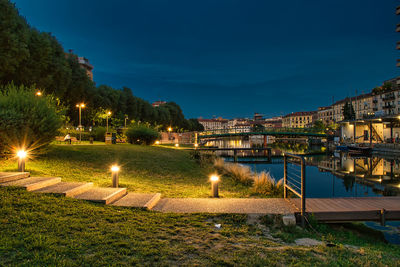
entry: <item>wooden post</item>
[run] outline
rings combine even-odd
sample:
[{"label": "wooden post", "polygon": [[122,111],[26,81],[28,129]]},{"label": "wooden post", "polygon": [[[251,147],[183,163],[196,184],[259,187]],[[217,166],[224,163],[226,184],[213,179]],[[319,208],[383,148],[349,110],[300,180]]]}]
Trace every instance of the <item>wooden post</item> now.
[{"label": "wooden post", "polygon": [[370,122],[370,135],[369,133],[370,137],[369,135],[370,141],[370,147],[372,147],[372,122]]},{"label": "wooden post", "polygon": [[305,178],[305,162],[304,158],[301,158],[301,224],[304,229],[305,225],[305,218],[306,202],[305,189],[306,191]]},{"label": "wooden post", "polygon": [[286,186],[287,182],[287,158],[285,154],[284,157],[284,197],[286,200],[287,196],[287,190]]},{"label": "wooden post", "polygon": [[271,160],[272,154],[271,156],[272,152],[272,149],[270,148],[268,148],[268,161],[271,162]]},{"label": "wooden post", "polygon": [[380,222],[382,226],[385,226],[385,220],[386,222],[385,217],[386,210],[385,209],[381,209],[380,212]]}]

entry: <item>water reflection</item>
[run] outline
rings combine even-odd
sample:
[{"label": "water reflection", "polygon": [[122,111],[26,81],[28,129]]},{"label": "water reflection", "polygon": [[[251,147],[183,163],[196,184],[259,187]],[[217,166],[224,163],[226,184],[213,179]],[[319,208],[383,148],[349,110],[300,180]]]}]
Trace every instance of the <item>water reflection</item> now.
[{"label": "water reflection", "polygon": [[325,156],[325,159],[316,160],[320,172],[324,172],[328,171],[338,177],[343,179],[343,183],[346,189],[349,190],[353,188],[355,183],[368,186],[377,194],[385,196],[394,196],[399,195],[400,187],[400,163],[398,159],[392,158],[384,158],[380,156],[374,155],[370,157],[362,157],[352,156],[346,153],[336,153],[330,156]]}]

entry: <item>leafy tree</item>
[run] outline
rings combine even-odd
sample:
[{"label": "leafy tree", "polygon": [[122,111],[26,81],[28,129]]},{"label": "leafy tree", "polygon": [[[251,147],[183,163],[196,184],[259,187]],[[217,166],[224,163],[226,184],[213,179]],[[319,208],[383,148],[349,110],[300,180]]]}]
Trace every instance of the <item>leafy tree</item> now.
[{"label": "leafy tree", "polygon": [[260,132],[264,131],[264,126],[260,124],[254,124],[252,127],[252,131],[255,132]]},{"label": "leafy tree", "polygon": [[82,114],[82,125],[89,125],[102,124],[98,113],[109,109],[113,114],[111,119],[113,124],[122,124],[126,115],[132,120],[149,123],[154,126],[159,125],[163,127],[171,126],[175,129],[186,130],[201,129],[197,122],[186,120],[180,107],[173,101],[155,108],[150,103],[134,95],[130,88],[124,87],[120,90],[106,85],[96,86],[88,77],[78,62],[78,56],[71,52],[66,53],[56,38],[49,33],[42,32],[28,25],[25,19],[19,15],[17,8],[8,0],[0,0],[0,85],[5,85],[13,81],[15,85],[23,85],[41,90],[46,95],[52,95],[65,110],[65,124],[78,125],[79,116],[76,104],[84,102],[86,106]]},{"label": "leafy tree", "polygon": [[319,132],[323,132],[325,131],[327,127],[325,125],[322,120],[318,120],[314,122],[313,129]]}]

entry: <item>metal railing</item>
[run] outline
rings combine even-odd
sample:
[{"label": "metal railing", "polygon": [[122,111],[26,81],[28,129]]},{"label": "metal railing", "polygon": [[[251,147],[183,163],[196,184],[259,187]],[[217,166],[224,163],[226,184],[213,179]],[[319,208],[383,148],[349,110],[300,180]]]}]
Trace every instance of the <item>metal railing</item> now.
[{"label": "metal railing", "polygon": [[306,189],[305,181],[306,177],[306,166],[304,157],[302,156],[291,154],[284,154],[284,199],[288,198],[288,190],[298,196],[301,200],[301,224],[303,228],[305,226],[306,206],[306,197],[305,193]]},{"label": "metal railing", "polygon": [[238,128],[233,127],[233,128],[216,129],[210,130],[206,130],[202,132],[198,132],[200,136],[206,135],[223,134],[228,134],[249,133],[264,133],[268,132],[283,133],[320,133],[322,132],[317,129],[311,128],[302,128],[280,127],[273,128],[269,127],[266,127],[262,129],[255,130],[251,128]]}]

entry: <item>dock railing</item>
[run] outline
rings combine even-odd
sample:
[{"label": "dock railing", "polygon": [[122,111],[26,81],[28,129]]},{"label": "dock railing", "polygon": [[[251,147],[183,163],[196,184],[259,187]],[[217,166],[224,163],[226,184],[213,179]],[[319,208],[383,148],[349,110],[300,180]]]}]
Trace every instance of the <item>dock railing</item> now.
[{"label": "dock railing", "polygon": [[288,190],[299,197],[301,200],[301,224],[303,228],[305,226],[306,206],[306,194],[305,196],[306,187],[305,183],[306,177],[306,166],[304,157],[299,155],[291,154],[286,154],[285,152],[284,157],[284,199],[288,199]]}]

